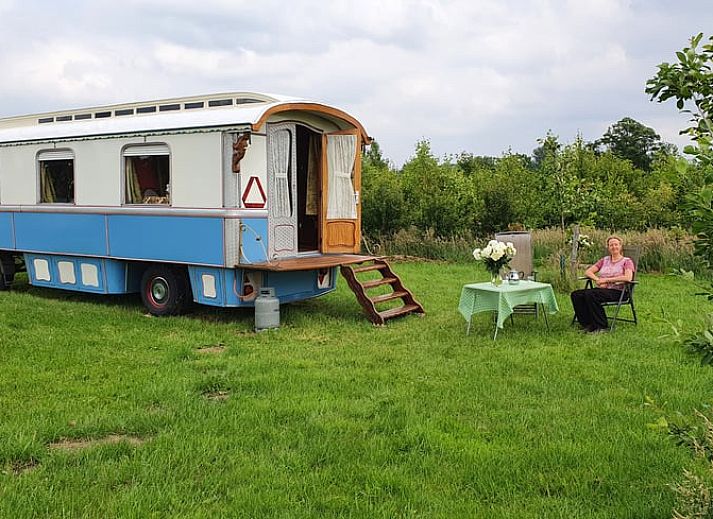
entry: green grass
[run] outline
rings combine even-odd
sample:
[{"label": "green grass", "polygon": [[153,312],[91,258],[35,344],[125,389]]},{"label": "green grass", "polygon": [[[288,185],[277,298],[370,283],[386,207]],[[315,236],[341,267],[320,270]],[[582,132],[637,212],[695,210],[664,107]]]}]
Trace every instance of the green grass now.
[{"label": "green grass", "polygon": [[[31,288],[20,280],[11,293],[0,293],[0,517],[478,517],[489,518],[592,517],[611,518],[670,517],[674,496],[668,485],[678,481],[691,456],[661,432],[646,426],[659,416],[643,403],[648,395],[668,412],[689,414],[711,400],[713,373],[663,335],[671,331],[659,318],[663,309],[670,320],[683,319],[690,332],[701,326],[712,307],[679,278],[643,275],[637,294],[641,325],[622,324],[614,335],[585,336],[570,328],[571,310],[567,294],[558,294],[561,313],[550,317],[550,331],[532,317],[517,318],[492,340],[492,321],[485,313],[476,317],[469,337],[457,308],[461,285],[488,277],[471,265],[404,263],[394,267],[426,307],[427,317],[409,316],[377,329],[367,322],[342,280],[336,293],[315,300],[283,306],[281,329],[254,334],[252,311],[200,309],[185,317],[161,319],[146,317],[137,297],[96,297]],[[97,445],[71,451],[49,447],[60,439],[100,439],[112,433],[144,438],[144,444]],[[198,347],[225,345],[221,354],[198,353]],[[205,397],[217,390],[229,394],[224,401]]]}]

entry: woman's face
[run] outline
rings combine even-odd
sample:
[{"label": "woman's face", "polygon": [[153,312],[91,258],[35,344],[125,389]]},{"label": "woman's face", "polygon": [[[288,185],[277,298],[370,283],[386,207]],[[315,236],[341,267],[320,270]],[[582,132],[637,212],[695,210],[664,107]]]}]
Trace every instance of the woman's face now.
[{"label": "woman's face", "polygon": [[609,240],[607,244],[608,250],[612,256],[618,256],[621,252],[621,247],[622,249],[621,243],[618,239],[614,238],[613,238]]}]

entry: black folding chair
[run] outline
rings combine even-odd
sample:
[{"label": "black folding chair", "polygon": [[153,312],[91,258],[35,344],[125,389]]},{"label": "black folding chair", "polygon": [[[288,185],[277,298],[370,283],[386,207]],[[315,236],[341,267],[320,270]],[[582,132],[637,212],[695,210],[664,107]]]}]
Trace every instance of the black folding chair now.
[{"label": "black folding chair", "polygon": [[[631,282],[625,282],[619,300],[615,301],[609,301],[601,303],[604,308],[611,307],[616,307],[612,316],[611,312],[607,313],[607,318],[610,325],[610,331],[614,331],[617,321],[629,322],[638,324],[634,301],[634,291],[637,284],[636,277],[641,250],[639,246],[624,246],[622,252],[623,256],[630,258],[634,264],[635,270]],[[622,306],[629,306],[631,311],[631,318],[619,317]],[[588,278],[579,278],[586,279],[585,289],[590,289],[594,288],[593,281]],[[577,319],[573,316],[572,324]]]}]

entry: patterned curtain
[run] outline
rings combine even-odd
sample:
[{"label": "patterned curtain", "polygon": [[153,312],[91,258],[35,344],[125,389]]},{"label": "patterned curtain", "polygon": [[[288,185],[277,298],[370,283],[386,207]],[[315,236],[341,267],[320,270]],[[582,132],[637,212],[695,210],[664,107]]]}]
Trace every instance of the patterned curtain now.
[{"label": "patterned curtain", "polygon": [[328,137],[327,153],[328,161],[328,200],[327,219],[356,219],[357,211],[352,177],[356,154],[356,135],[335,135]]},{"label": "patterned curtain", "polygon": [[290,147],[291,133],[287,130],[281,130],[274,133],[274,141],[271,148],[271,159],[275,173],[276,205],[274,213],[276,217],[290,217],[292,213],[290,198],[290,184],[288,175],[290,164]]},{"label": "patterned curtain", "polygon": [[40,203],[55,203],[56,197],[54,186],[52,180],[47,162],[40,162],[40,188],[41,194]]},{"label": "patterned curtain", "polygon": [[125,157],[125,181],[126,187],[125,200],[127,204],[137,204],[142,203],[142,196],[137,173],[134,164],[134,157]]}]

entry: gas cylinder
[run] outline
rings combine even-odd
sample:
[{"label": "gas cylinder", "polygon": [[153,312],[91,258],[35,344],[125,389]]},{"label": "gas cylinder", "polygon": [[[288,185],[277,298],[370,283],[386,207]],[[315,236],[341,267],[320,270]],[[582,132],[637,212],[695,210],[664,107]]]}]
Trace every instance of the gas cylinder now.
[{"label": "gas cylinder", "polygon": [[271,287],[264,287],[259,289],[259,294],[255,301],[255,330],[260,331],[273,328],[278,328],[280,324],[280,317],[279,300],[275,295],[275,289]]}]

